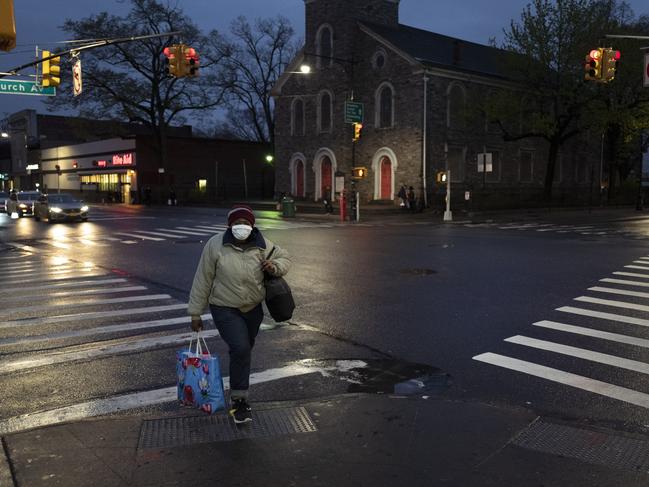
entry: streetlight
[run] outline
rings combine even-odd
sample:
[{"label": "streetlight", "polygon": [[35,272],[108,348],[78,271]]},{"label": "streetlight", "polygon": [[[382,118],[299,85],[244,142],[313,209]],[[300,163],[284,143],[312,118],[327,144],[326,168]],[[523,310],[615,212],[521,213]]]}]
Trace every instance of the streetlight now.
[{"label": "streetlight", "polygon": [[265,159],[268,164],[270,164],[272,163],[274,159],[273,155],[269,154],[267,155],[266,155]]}]

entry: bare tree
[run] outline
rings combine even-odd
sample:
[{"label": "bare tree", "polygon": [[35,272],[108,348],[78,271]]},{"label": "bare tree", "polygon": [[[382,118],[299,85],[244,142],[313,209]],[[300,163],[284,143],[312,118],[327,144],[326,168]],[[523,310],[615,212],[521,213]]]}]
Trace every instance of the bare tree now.
[{"label": "bare tree", "polygon": [[241,138],[274,143],[274,129],[275,125],[273,103],[270,91],[296,53],[296,44],[292,42],[294,31],[288,19],[280,16],[270,19],[257,19],[252,26],[245,17],[239,17],[232,23],[229,37],[223,37],[214,32],[211,37],[213,46],[224,59],[224,69],[221,73],[220,84],[228,87],[227,105],[228,109],[228,129]]},{"label": "bare tree", "polygon": [[[72,97],[71,80],[65,78],[57,96],[48,100],[50,110],[77,108],[82,116],[93,118],[122,120],[141,123],[149,127],[156,138],[156,150],[161,168],[166,164],[166,130],[171,124],[183,124],[189,117],[200,117],[201,113],[219,106],[223,103],[225,91],[218,83],[221,54],[212,49],[207,39],[179,8],[153,0],[130,0],[132,5],[130,12],[122,17],[103,12],[80,20],[67,20],[62,28],[78,39],[109,39],[177,31],[183,32],[178,38],[163,37],[113,45],[82,52],[83,94],[77,97]],[[180,41],[193,47],[201,54],[200,76],[193,78],[176,78],[167,75],[166,62],[163,53],[164,48]]]}]

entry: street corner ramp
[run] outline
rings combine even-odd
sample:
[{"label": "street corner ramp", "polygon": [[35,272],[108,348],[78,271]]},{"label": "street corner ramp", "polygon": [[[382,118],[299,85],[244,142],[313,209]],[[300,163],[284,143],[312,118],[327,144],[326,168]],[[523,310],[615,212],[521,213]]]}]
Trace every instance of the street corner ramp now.
[{"label": "street corner ramp", "polygon": [[349,385],[348,392],[353,393],[368,393],[391,394],[407,396],[424,395],[438,395],[443,393],[451,387],[453,382],[451,375],[440,369],[429,365],[406,362],[392,359],[379,359],[377,360],[365,360],[367,366],[355,370],[358,380]]},{"label": "street corner ramp", "polygon": [[285,435],[314,432],[318,429],[305,407],[289,407],[275,409],[257,410],[253,411],[254,421],[244,426],[236,426],[227,413],[220,413],[209,416],[204,415],[198,416],[163,418],[143,421],[137,449],[151,449],[183,447],[203,443],[222,442],[245,439],[267,438]]},{"label": "street corner ramp", "polygon": [[636,472],[649,472],[649,441],[645,439],[623,434],[580,428],[540,419],[530,424],[511,444],[529,450],[580,460],[587,463]]}]

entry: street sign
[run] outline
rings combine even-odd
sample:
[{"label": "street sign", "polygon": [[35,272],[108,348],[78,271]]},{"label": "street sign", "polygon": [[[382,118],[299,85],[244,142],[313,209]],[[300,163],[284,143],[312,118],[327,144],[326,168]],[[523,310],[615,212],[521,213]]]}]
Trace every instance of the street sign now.
[{"label": "street sign", "polygon": [[32,81],[24,81],[0,79],[0,94],[14,94],[21,95],[44,96],[56,96],[56,87],[43,87]]},{"label": "street sign", "polygon": [[73,95],[76,97],[82,93],[82,81],[81,64],[81,60],[77,59],[73,66]]},{"label": "street sign", "polygon": [[649,53],[645,53],[644,58],[644,71],[643,86],[645,87],[649,87]]},{"label": "street sign", "polygon": [[345,103],[345,123],[362,123],[363,121],[364,107],[363,103],[347,101]]}]

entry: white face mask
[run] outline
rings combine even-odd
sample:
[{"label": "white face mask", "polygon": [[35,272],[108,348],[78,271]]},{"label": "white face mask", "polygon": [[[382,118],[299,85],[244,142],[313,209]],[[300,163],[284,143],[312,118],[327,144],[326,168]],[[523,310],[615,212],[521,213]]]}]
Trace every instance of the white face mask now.
[{"label": "white face mask", "polygon": [[242,224],[234,225],[231,228],[233,234],[236,239],[242,241],[246,240],[250,235],[252,231],[252,227],[250,225]]}]

